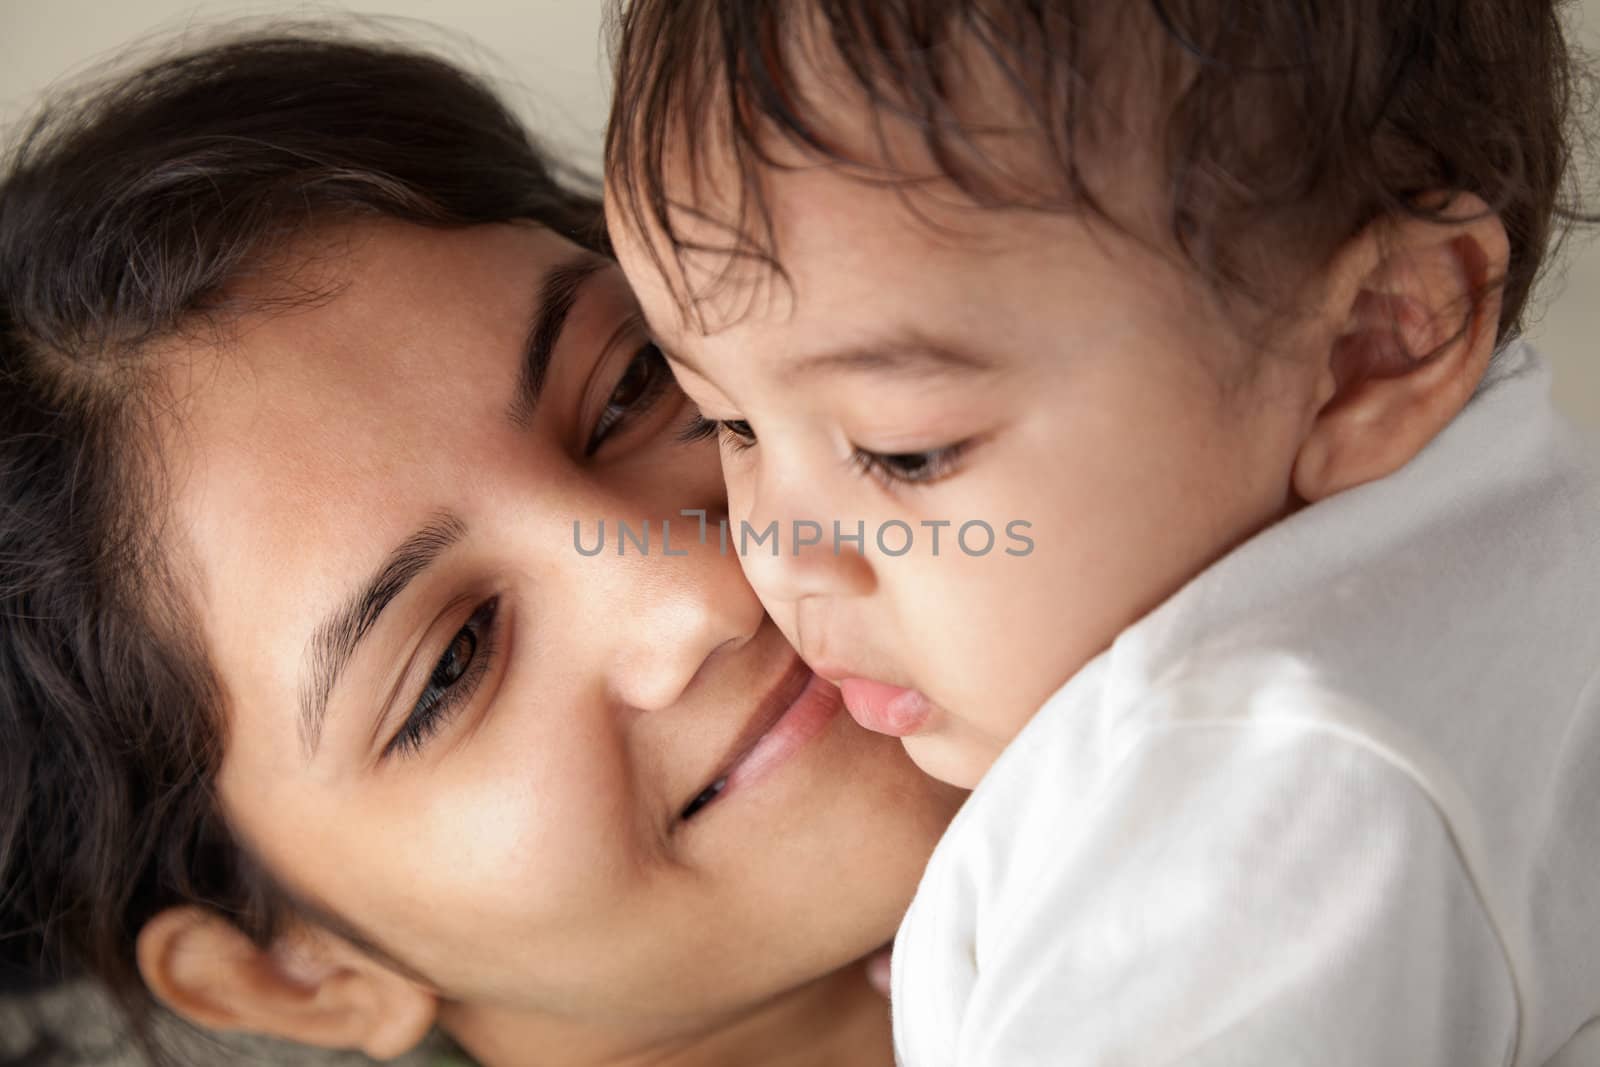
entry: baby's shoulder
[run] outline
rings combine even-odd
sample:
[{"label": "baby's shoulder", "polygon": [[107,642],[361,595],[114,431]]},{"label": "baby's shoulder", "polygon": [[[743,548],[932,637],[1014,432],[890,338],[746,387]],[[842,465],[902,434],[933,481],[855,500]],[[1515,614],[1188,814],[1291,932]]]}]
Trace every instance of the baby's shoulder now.
[{"label": "baby's shoulder", "polygon": [[986,852],[1005,842],[1030,852],[1029,840],[1061,841],[1064,833],[1080,831],[1115,808],[1142,807],[1150,797],[1160,798],[1154,809],[1172,812],[1202,801],[1238,814],[1250,806],[1246,795],[1268,796],[1285,783],[1308,782],[1331,768],[1366,768],[1412,792],[1415,778],[1426,794],[1434,771],[1418,753],[1427,747],[1392,720],[1330,682],[1314,661],[1292,651],[1248,646],[1200,649],[1154,679],[1120,676],[1113,658],[1099,659],[1051,698],[994,764],[952,827],[952,836],[981,839]]},{"label": "baby's shoulder", "polygon": [[1153,675],[1119,668],[1115,655],[1103,657],[1051,697],[991,771],[993,777],[1033,777],[1042,773],[1047,780],[1068,781],[1080,776],[1098,777],[1127,760],[1132,752],[1181,732],[1214,734],[1222,747],[1259,746],[1261,737],[1298,735],[1310,742],[1319,738],[1338,743],[1406,744],[1392,721],[1337,684],[1325,667],[1308,653],[1263,643],[1248,632],[1195,649]]}]

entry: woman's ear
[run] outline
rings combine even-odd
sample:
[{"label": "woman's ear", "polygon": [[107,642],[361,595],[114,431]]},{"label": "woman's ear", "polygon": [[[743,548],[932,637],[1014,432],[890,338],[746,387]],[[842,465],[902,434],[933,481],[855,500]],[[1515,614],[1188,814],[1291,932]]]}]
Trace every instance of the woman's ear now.
[{"label": "woman's ear", "polygon": [[1296,459],[1292,479],[1297,496],[1310,502],[1385,476],[1404,466],[1462,410],[1482,379],[1497,340],[1501,303],[1499,286],[1507,267],[1510,246],[1501,219],[1477,195],[1455,194],[1433,218],[1386,219],[1372,225],[1343,247],[1326,275],[1332,342],[1320,356],[1319,406]]},{"label": "woman's ear", "polygon": [[237,926],[207,909],[184,906],[165,910],[147,922],[137,938],[137,961],[147,987],[171,1010],[202,1028],[267,1035],[316,1047],[360,1050],[374,1059],[392,1059],[411,1049],[427,1035],[437,1016],[437,998],[432,992],[370,958],[335,935],[300,927],[269,949],[258,948]]}]

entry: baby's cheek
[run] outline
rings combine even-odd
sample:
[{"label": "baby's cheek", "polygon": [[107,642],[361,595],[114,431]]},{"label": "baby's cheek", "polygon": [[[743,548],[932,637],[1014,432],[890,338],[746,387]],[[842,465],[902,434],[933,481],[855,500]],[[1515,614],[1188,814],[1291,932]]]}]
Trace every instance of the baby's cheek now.
[{"label": "baby's cheek", "polygon": [[741,451],[725,443],[718,442],[720,468],[728,495],[729,515],[735,526],[741,518],[749,519],[756,482],[756,461],[749,448]]},{"label": "baby's cheek", "polygon": [[[988,735],[1009,737],[1022,727],[1041,701],[1076,668],[1067,636],[1071,596],[1027,559],[936,560],[944,573],[930,577],[917,614],[924,641],[925,670],[945,683],[951,704],[965,709],[966,717]],[[936,595],[941,586],[947,595]]]}]

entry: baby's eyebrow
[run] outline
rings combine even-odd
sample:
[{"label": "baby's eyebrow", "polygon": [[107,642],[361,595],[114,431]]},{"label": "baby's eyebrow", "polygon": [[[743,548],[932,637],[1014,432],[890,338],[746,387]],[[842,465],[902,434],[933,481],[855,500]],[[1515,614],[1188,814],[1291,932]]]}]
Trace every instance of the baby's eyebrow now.
[{"label": "baby's eyebrow", "polygon": [[792,379],[806,374],[838,372],[856,374],[886,375],[907,378],[952,377],[994,372],[1000,368],[998,362],[968,350],[916,335],[903,335],[827,351],[796,356],[785,360],[784,375]]},{"label": "baby's eyebrow", "polygon": [[[874,341],[851,344],[842,348],[781,358],[779,372],[788,379],[816,373],[842,373],[917,378],[951,377],[995,372],[1002,366],[998,361],[959,347],[913,334],[901,334]],[[662,347],[667,359],[700,377],[711,380],[692,358],[680,352]]]}]

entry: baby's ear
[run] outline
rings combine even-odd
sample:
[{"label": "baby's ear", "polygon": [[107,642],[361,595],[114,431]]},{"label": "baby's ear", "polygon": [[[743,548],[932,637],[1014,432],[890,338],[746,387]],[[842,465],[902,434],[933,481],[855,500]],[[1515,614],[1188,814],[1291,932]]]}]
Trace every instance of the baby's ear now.
[{"label": "baby's ear", "polygon": [[1371,225],[1341,249],[1325,277],[1330,344],[1321,354],[1320,406],[1297,457],[1293,473],[1295,493],[1310,503],[1400,469],[1442,430],[1468,402],[1482,378],[1495,347],[1501,304],[1500,287],[1510,255],[1502,220],[1477,196],[1460,192],[1431,218],[1389,218]]},{"label": "baby's ear", "polygon": [[137,962],[148,988],[171,1010],[204,1029],[268,1035],[314,1047],[360,1050],[374,1059],[391,1059],[413,1048],[429,1033],[437,1014],[436,996],[333,935],[301,927],[269,949],[258,948],[236,925],[208,910],[195,907],[174,907],[155,916],[142,928],[137,941]]}]

